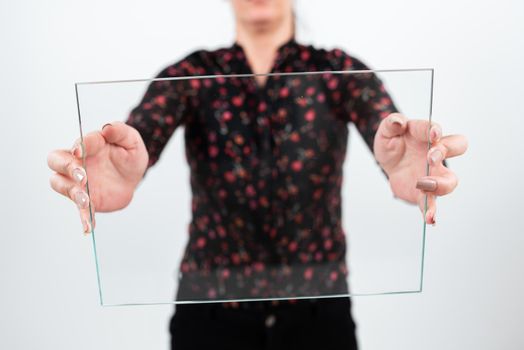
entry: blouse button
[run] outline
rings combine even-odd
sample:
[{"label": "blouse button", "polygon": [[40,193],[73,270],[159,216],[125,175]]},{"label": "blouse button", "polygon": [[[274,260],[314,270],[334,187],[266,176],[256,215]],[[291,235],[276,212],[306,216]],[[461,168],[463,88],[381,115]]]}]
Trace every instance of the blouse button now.
[{"label": "blouse button", "polygon": [[273,327],[276,321],[276,316],[272,314],[266,317],[265,324],[266,327],[269,328]]}]

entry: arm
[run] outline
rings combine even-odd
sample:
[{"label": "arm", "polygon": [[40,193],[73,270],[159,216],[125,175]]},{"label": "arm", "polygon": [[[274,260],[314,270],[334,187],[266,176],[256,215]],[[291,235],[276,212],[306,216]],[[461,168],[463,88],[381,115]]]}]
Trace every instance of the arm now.
[{"label": "arm", "polygon": [[[456,175],[446,167],[445,159],[463,154],[467,148],[467,139],[461,135],[455,135],[443,136],[441,128],[438,124],[423,120],[410,120],[397,112],[396,108],[379,79],[373,74],[356,74],[347,84],[348,98],[346,111],[375,157],[376,161],[388,178],[393,193],[396,197],[419,206],[420,210],[424,213],[426,223],[435,224],[436,202],[436,197],[449,194],[454,191],[458,183]],[[360,62],[356,60],[352,69],[368,69]],[[428,163],[430,167],[431,176],[425,176]],[[428,141],[432,145],[428,151]],[[426,209],[426,195],[427,197],[427,212]]]},{"label": "arm", "polygon": [[[375,137],[378,129],[381,122],[391,114],[398,112],[398,110],[383,84],[376,74],[372,73],[355,73],[348,74],[344,86],[343,84],[344,102],[343,110],[349,122],[353,123],[369,149],[373,154],[375,153],[374,146]],[[357,59],[346,55],[343,66],[345,70],[369,70],[370,68]],[[389,179],[389,175],[374,157],[385,176]]]},{"label": "arm", "polygon": [[[176,129],[181,125],[185,123],[190,113],[190,87],[189,80],[162,80],[151,82],[139,104],[130,112],[126,124],[136,129],[142,138],[148,153],[149,159],[147,169],[153,166],[159,160],[161,153]],[[165,69],[157,75],[155,79],[160,78],[168,78],[192,75],[188,71],[186,67],[192,67],[188,57],[185,59]]]},{"label": "arm", "polygon": [[[48,156],[48,165],[54,172],[50,179],[50,185],[55,191],[72,200],[78,207],[85,234],[91,232],[95,223],[95,212],[109,212],[125,208],[131,201],[135,190],[148,168],[156,162],[162,150],[177,126],[183,123],[187,115],[187,100],[185,96],[186,89],[179,84],[175,85],[168,82],[153,82],[148,88],[139,105],[133,109],[125,124],[119,121],[104,125],[100,130],[93,131],[83,137],[83,143],[78,139],[71,151],[61,149],[50,152]],[[179,72],[185,74],[183,70],[178,71],[175,65],[163,71],[158,77],[162,77]],[[87,192],[87,177],[89,173],[89,196]]]}]

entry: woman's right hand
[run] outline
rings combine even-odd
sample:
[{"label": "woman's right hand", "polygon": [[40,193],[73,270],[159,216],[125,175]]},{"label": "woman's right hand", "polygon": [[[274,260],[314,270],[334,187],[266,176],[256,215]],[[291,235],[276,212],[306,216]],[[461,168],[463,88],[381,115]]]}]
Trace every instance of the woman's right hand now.
[{"label": "woman's right hand", "polygon": [[[149,158],[143,141],[137,130],[122,122],[114,122],[103,126],[102,131],[95,131],[83,136],[83,146],[78,139],[71,150],[54,150],[48,156],[48,166],[56,172],[50,178],[51,187],[57,192],[73,200],[79,209],[85,234],[91,232],[90,215],[95,223],[94,216],[95,212],[110,212],[124,208],[130,203],[135,189],[145,173]],[[87,175],[89,176],[89,197],[86,189]],[[91,203],[92,213],[88,211]],[[84,154],[84,165],[82,158]]]}]

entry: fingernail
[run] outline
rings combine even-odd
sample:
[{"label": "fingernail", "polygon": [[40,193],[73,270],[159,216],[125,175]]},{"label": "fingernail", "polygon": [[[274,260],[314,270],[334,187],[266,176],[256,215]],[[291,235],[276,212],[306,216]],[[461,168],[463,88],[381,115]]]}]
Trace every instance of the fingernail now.
[{"label": "fingernail", "polygon": [[89,198],[87,194],[83,191],[77,191],[74,196],[74,200],[79,209],[84,209],[88,207],[89,203]]},{"label": "fingernail", "polygon": [[112,126],[112,124],[111,123],[107,123],[103,125],[102,130],[106,127],[108,126]]},{"label": "fingernail", "polygon": [[440,129],[436,128],[432,128],[430,132],[431,134],[431,138],[432,140],[436,140],[440,139]]},{"label": "fingernail", "polygon": [[437,183],[435,180],[431,179],[421,179],[417,181],[416,188],[421,190],[426,191],[432,192],[436,190],[437,188]]},{"label": "fingernail", "polygon": [[438,163],[442,160],[443,156],[442,152],[440,150],[436,149],[430,153],[430,160],[432,165],[434,165]]},{"label": "fingernail", "polygon": [[83,148],[82,148],[80,143],[77,142],[76,141],[71,150],[71,154],[76,157],[81,158],[83,154]]},{"label": "fingernail", "polygon": [[75,143],[72,147],[70,152],[72,152],[70,153],[74,156],[76,156],[76,154],[78,150],[79,146],[78,143]]},{"label": "fingernail", "polygon": [[86,219],[81,220],[83,221],[84,235],[88,235],[91,231],[91,226],[88,220]]},{"label": "fingernail", "polygon": [[429,211],[426,215],[426,223],[431,224],[433,226],[435,226],[436,225],[435,216],[430,214],[430,213]]},{"label": "fingernail", "polygon": [[81,183],[86,176],[85,170],[82,168],[75,168],[72,173],[74,179],[79,183]]},{"label": "fingernail", "polygon": [[392,124],[397,124],[401,126],[405,123],[404,122],[403,119],[397,116],[392,116],[391,118],[390,116],[389,122]]}]

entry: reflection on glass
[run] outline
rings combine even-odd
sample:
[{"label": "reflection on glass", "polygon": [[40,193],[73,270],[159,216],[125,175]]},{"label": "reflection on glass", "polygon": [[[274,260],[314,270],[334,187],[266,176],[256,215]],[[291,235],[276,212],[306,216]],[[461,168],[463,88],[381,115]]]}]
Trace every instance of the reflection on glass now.
[{"label": "reflection on glass", "polygon": [[[82,136],[99,129],[106,123],[120,119],[138,130],[149,154],[148,169],[130,204],[123,209],[109,213],[96,213],[96,227],[92,232],[99,283],[101,303],[107,305],[258,300],[416,292],[421,291],[425,226],[419,208],[393,196],[386,176],[373,157],[373,141],[379,122],[393,112],[400,111],[411,119],[431,119],[432,69],[415,70],[288,73],[268,75],[264,87],[251,75],[186,77],[163,79],[84,83],[76,84]],[[88,178],[96,175],[97,168],[86,162]],[[426,175],[429,167],[421,161],[418,175]],[[172,136],[177,128],[184,128],[184,139]],[[88,188],[92,198],[99,188]]]}]

